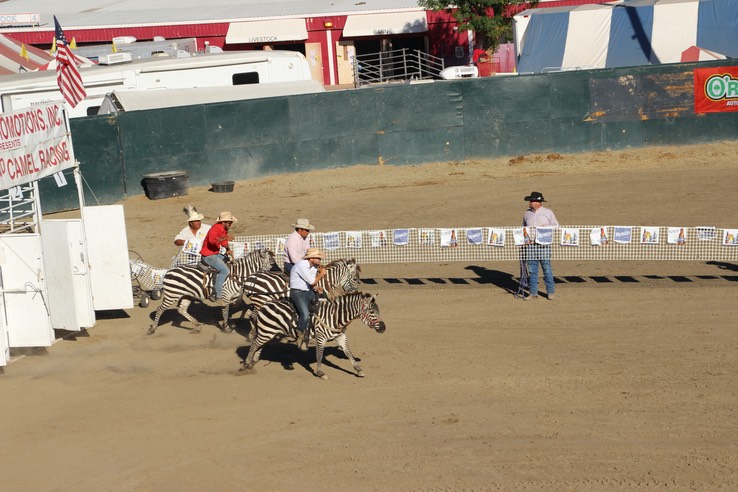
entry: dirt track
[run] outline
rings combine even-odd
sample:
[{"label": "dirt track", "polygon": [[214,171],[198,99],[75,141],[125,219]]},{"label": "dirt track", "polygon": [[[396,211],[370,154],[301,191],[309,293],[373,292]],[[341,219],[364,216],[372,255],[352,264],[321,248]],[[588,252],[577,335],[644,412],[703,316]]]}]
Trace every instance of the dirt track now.
[{"label": "dirt track", "polygon": [[[677,262],[556,262],[557,300],[524,304],[510,296],[518,266],[512,263],[363,265],[364,290],[377,292],[388,332],[379,336],[357,321],[349,327],[349,339],[368,377],[357,379],[336,348],[327,350],[327,382],[313,377],[314,349],[304,355],[286,343],[269,347],[253,374],[238,375],[239,359],[248,343],[239,333],[223,334],[211,325],[197,336],[171,323],[181,318],[171,311],[154,337],[144,336],[154,306],[100,318],[95,328],[11,363],[0,377],[0,489],[9,491],[320,490],[709,490],[738,488],[738,381],[735,311],[738,265]],[[200,187],[184,197],[153,201],[140,196],[125,201],[129,245],[152,264],[166,266],[175,249],[170,240],[183,224],[182,208],[189,200],[210,218],[227,208],[241,220],[233,227],[237,234],[288,232],[296,217],[307,216],[323,231],[422,226],[450,227],[520,223],[528,192],[543,191],[562,224],[632,223],[738,226],[735,211],[738,142],[709,145],[572,155],[527,156],[492,161],[401,167],[357,167],[239,182],[233,194],[213,194]],[[194,314],[213,323],[218,311],[201,306]]]}]

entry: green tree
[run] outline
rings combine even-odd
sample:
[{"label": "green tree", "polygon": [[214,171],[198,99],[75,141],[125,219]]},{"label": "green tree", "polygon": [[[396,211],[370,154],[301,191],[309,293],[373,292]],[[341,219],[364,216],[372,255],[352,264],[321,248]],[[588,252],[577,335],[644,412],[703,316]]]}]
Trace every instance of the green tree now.
[{"label": "green tree", "polygon": [[538,0],[457,0],[453,1],[441,0],[418,0],[418,5],[429,10],[438,11],[446,10],[457,20],[459,30],[473,30],[477,37],[477,42],[481,43],[483,48],[491,52],[497,48],[500,43],[512,41],[512,30],[513,16],[521,11],[534,6],[538,4]]}]

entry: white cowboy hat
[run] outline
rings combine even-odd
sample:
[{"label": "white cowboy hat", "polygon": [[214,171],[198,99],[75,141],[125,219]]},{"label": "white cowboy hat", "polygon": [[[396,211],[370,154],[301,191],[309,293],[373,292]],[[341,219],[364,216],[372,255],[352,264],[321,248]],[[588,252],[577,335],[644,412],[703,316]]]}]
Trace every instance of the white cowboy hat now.
[{"label": "white cowboy hat", "polygon": [[295,222],[297,223],[292,224],[292,227],[295,228],[303,229],[311,231],[315,229],[315,228],[311,223],[310,225],[309,219],[305,218],[300,218]]},{"label": "white cowboy hat", "polygon": [[322,259],[324,258],[324,254],[317,248],[308,248],[308,249],[303,259],[318,258]]},{"label": "white cowboy hat", "polygon": [[204,217],[203,213],[198,213],[196,208],[191,205],[192,204],[188,204],[183,210],[187,216],[187,222],[197,221],[201,221]]},{"label": "white cowboy hat", "polygon": [[217,222],[237,222],[237,219],[228,211],[224,211],[219,214],[219,215],[216,221]]}]

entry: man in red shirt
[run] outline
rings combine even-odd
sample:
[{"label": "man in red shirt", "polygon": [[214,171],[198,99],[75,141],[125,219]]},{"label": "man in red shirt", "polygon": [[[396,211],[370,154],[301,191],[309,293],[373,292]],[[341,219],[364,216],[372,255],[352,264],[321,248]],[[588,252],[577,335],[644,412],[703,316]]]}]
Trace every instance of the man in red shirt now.
[{"label": "man in red shirt", "polygon": [[229,241],[235,239],[227,233],[231,226],[237,220],[229,211],[224,211],[220,213],[215,224],[209,230],[204,240],[200,254],[204,263],[210,266],[218,271],[214,284],[214,291],[209,297],[209,301],[216,302],[220,305],[225,305],[226,301],[222,299],[223,287],[230,271],[226,261],[228,254],[233,260],[233,253],[229,245]]}]

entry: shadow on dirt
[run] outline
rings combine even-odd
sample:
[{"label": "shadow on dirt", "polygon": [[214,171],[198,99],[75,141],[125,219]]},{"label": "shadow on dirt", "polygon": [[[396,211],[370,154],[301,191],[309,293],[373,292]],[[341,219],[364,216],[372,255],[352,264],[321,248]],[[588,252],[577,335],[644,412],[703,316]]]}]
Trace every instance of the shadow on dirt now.
[{"label": "shadow on dirt", "polygon": [[[470,265],[464,268],[470,271],[476,276],[442,278],[434,277],[422,278],[414,277],[398,278],[400,277],[366,278],[361,279],[361,285],[385,288],[406,287],[445,288],[451,288],[455,286],[494,286],[513,294],[518,290],[519,276],[503,271],[489,269],[478,265]],[[689,275],[614,275],[561,275],[554,277],[557,284],[611,285],[624,284],[645,284],[649,285],[663,281],[668,281],[673,283],[698,285],[704,281],[719,281],[738,282],[738,275],[713,275],[709,274]],[[726,262],[710,261],[704,264],[715,266],[722,270],[738,272],[738,265]]]},{"label": "shadow on dirt", "polygon": [[[278,363],[286,370],[294,370],[296,365],[300,366],[309,373],[314,375],[313,367],[316,363],[316,358],[315,347],[311,346],[307,352],[300,351],[294,343],[283,341],[272,341],[264,346],[261,353],[260,360],[255,367],[270,363]],[[322,365],[351,375],[355,375],[349,363],[349,368],[342,367],[332,362],[332,359],[338,359],[348,361],[348,358],[338,346],[326,346],[324,349]],[[239,362],[245,360],[248,354],[250,347],[247,345],[236,348],[236,354],[239,358]],[[355,357],[358,363],[362,359]]]}]

